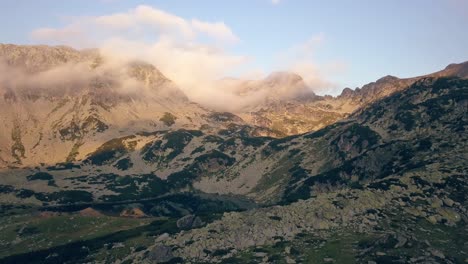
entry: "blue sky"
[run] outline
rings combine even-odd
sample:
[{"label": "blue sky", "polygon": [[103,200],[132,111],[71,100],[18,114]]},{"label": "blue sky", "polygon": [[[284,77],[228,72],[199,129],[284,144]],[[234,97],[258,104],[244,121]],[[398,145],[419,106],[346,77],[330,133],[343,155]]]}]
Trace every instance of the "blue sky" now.
[{"label": "blue sky", "polygon": [[[398,0],[388,1],[366,0],[331,0],[325,1],[303,0],[281,0],[275,4],[270,0],[250,0],[228,1],[209,0],[189,1],[177,0],[155,1],[111,0],[71,0],[67,1],[47,0],[35,1],[18,0],[14,1],[2,1],[0,13],[0,42],[5,43],[30,44],[58,44],[54,40],[33,38],[31,33],[41,28],[64,28],[71,22],[88,18],[127,12],[140,5],[149,6],[187,20],[195,19],[207,22],[223,22],[238,39],[235,43],[227,43],[210,42],[212,47],[222,46],[223,52],[234,56],[238,55],[248,57],[249,62],[240,66],[266,72],[278,70],[287,70],[285,64],[292,65],[292,57],[311,64],[328,81],[340,89],[348,86],[353,88],[375,80],[388,74],[404,77],[414,76],[432,72],[440,69],[451,63],[468,60],[468,1],[460,0]],[[304,56],[296,50],[312,39],[316,39],[311,49]],[[203,38],[198,38],[198,43],[204,43]]]}]

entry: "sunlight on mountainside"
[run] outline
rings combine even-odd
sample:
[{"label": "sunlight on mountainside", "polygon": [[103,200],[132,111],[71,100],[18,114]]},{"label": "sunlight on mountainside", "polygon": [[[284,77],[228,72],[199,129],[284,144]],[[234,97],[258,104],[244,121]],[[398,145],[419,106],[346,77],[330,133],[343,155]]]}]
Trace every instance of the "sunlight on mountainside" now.
[{"label": "sunlight on mountainside", "polygon": [[466,23],[465,5],[456,0],[429,4],[421,0],[408,2],[330,1],[245,1],[227,2],[145,1],[141,2],[113,0],[60,2],[45,0],[40,3],[20,1],[2,4],[0,20],[5,25],[0,31],[0,211],[0,263],[460,263],[468,262],[467,206],[468,178],[468,75]]}]

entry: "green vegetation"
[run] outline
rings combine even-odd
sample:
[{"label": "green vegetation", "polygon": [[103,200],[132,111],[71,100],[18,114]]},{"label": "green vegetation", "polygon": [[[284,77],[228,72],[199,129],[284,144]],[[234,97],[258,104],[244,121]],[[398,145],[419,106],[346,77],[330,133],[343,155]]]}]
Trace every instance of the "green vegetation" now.
[{"label": "green vegetation", "polygon": [[147,223],[151,221],[148,219],[141,220],[126,218],[103,216],[96,217],[75,215],[55,215],[51,214],[51,216],[39,217],[41,216],[34,217],[27,215],[23,215],[19,217],[0,217],[0,225],[5,227],[2,231],[2,240],[13,242],[18,236],[21,238],[19,243],[11,243],[7,247],[2,246],[0,250],[0,258],[6,256],[49,248],[69,243],[73,241],[90,239],[98,237],[121,230],[128,229],[138,226],[143,223]]},{"label": "green vegetation", "polygon": [[72,140],[70,141],[79,140],[81,137],[82,139],[82,133],[80,125],[78,124],[76,120],[72,120],[67,126],[60,129],[59,130],[60,138],[63,140]]},{"label": "green vegetation", "polygon": [[12,156],[16,159],[17,163],[21,164],[21,159],[25,157],[25,150],[24,146],[22,142],[21,131],[19,124],[15,124],[12,131],[11,135],[12,141],[13,139],[13,144],[11,148],[11,152]]},{"label": "green vegetation", "polygon": [[120,176],[111,174],[107,174],[108,179],[106,183],[106,188],[116,193],[116,195],[105,195],[101,197],[102,200],[107,202],[118,201],[136,200],[140,199],[151,198],[156,197],[165,193],[169,190],[166,184],[163,180],[156,176],[151,174],[147,175],[135,176]]},{"label": "green vegetation", "polygon": [[92,202],[93,200],[93,195],[90,193],[85,191],[79,190],[63,190],[65,191],[61,191],[50,193],[34,193],[35,198],[41,201],[46,202],[54,202],[62,204],[73,203],[81,203]]},{"label": "green vegetation", "polygon": [[194,130],[186,130],[183,129],[168,133],[163,137],[166,141],[166,142],[162,147],[163,150],[170,149],[174,150],[167,156],[167,159],[172,159],[181,153],[187,144],[191,141],[193,137],[199,137],[203,135],[204,134],[200,131]]},{"label": "green vegetation", "polygon": [[167,181],[168,185],[175,189],[182,188],[191,185],[192,181],[197,178],[197,175],[187,170],[181,170],[183,171],[175,172],[168,176]]},{"label": "green vegetation", "polygon": [[118,161],[115,166],[120,170],[127,170],[134,166],[130,158],[125,158]]},{"label": "green vegetation", "polygon": [[403,111],[405,112],[398,112],[396,116],[395,115],[395,119],[403,123],[404,127],[405,130],[410,131],[413,129],[416,123],[414,114],[412,112],[408,111]]},{"label": "green vegetation", "polygon": [[236,159],[216,150],[214,150],[206,154],[200,156],[195,159],[196,163],[194,163],[198,165],[201,163],[208,163],[213,160],[217,162],[218,165],[223,166],[231,166],[235,163]]},{"label": "green vegetation", "polygon": [[[72,262],[72,263],[104,260],[111,261],[123,256],[118,254],[122,249],[125,254],[130,254],[130,246],[143,245],[150,245],[153,241],[145,237],[156,235],[165,232],[173,233],[176,229],[174,220],[160,220],[124,218],[103,216],[99,217],[84,217],[76,215],[66,215],[64,216],[55,216],[48,218],[39,220],[36,225],[40,233],[35,235],[14,247],[9,249],[9,255],[14,254],[13,256],[2,258],[0,262],[5,263],[59,263]],[[113,246],[123,242],[124,248],[114,248]],[[102,252],[113,252],[110,256]],[[47,245],[43,241],[50,241]],[[6,252],[2,252],[4,257]]]},{"label": "green vegetation", "polygon": [[155,162],[162,158],[154,153],[157,153],[161,148],[161,146],[163,142],[160,140],[159,140],[152,142],[148,143],[141,149],[140,153],[142,156],[143,160],[148,161]]},{"label": "green vegetation", "polygon": [[211,119],[218,122],[234,122],[242,120],[237,116],[231,113],[227,112],[215,112],[209,115],[210,120]]},{"label": "green vegetation", "polygon": [[350,123],[352,121],[341,121],[334,124],[327,126],[326,127],[319,130],[305,135],[304,138],[311,139],[313,139],[323,137],[330,134],[330,132],[339,127]]},{"label": "green vegetation", "polygon": [[174,125],[177,118],[176,116],[168,112],[165,112],[163,116],[160,119],[160,121],[164,123],[165,125],[170,127],[170,126]]},{"label": "green vegetation", "polygon": [[90,131],[103,132],[109,128],[109,126],[103,122],[97,117],[93,115],[89,115],[83,122],[82,127],[85,131]]},{"label": "green vegetation", "polygon": [[341,263],[346,264],[359,263],[356,261],[357,255],[356,244],[363,239],[363,235],[356,234],[348,231],[336,232],[330,237],[325,240],[318,238],[309,238],[309,241],[316,246],[304,251],[305,255],[304,259],[305,263],[327,263],[326,259],[333,259],[333,263]]},{"label": "green vegetation", "polygon": [[[464,159],[466,86],[462,80],[442,80],[431,89],[430,81],[426,80],[406,90],[379,101],[352,115],[349,121],[338,123],[313,133],[278,139],[251,137],[252,127],[231,124],[217,135],[206,135],[196,130],[183,130],[140,133],[153,139],[139,153],[152,169],[170,175],[164,180],[152,174],[122,176],[110,173],[87,175],[88,165],[81,171],[55,173],[39,172],[20,177],[0,186],[0,193],[12,201],[44,202],[39,211],[30,205],[0,204],[0,263],[84,263],[89,262],[114,263],[136,251],[146,255],[149,247],[162,232],[179,233],[175,220],[190,213],[208,222],[225,217],[222,223],[211,225],[194,236],[184,232],[190,239],[170,244],[174,250],[210,239],[220,239],[221,243],[207,244],[207,248],[195,247],[216,260],[227,254],[233,254],[231,258],[223,259],[222,263],[286,263],[293,259],[298,263],[405,263],[434,259],[439,262],[462,263],[466,260],[466,193],[468,189]],[[96,165],[113,165],[122,171],[132,168],[137,139],[126,137],[107,142],[87,158],[86,163]],[[264,174],[254,187],[250,178],[242,179],[239,191],[252,190],[245,196],[205,194],[191,185],[202,177],[211,177],[209,181],[218,181],[222,187],[224,180],[255,173]],[[266,226],[278,231],[260,237],[257,246],[246,249],[223,247],[222,236],[227,234],[240,244]],[[263,202],[261,210],[238,215],[223,214],[230,211],[239,211],[257,208],[256,204],[244,197],[252,197]],[[50,171],[80,168],[77,164],[65,163],[47,167]],[[233,120],[236,116],[214,116],[222,122]],[[247,225],[246,231],[235,227],[237,219]],[[301,212],[317,205],[315,209],[301,219]],[[59,190],[54,181],[67,188]],[[38,191],[43,187],[51,192]],[[310,200],[293,204],[300,199]],[[31,170],[44,170],[42,166]],[[172,262],[184,262],[179,258]]]},{"label": "green vegetation", "polygon": [[81,147],[82,143],[83,142],[77,141],[73,146],[66,159],[66,162],[73,162],[78,154],[79,154],[79,148]]},{"label": "green vegetation", "polygon": [[52,180],[54,179],[53,175],[50,174],[46,172],[40,172],[27,176],[27,180],[29,181],[38,180],[43,180],[47,181]]},{"label": "green vegetation", "polygon": [[[166,133],[163,137],[163,140],[158,140],[152,143],[149,143],[142,148],[141,152],[144,160],[154,162],[168,162],[172,160],[177,156],[182,153],[184,149],[190,142],[194,137],[199,137],[203,136],[203,132],[196,130],[189,130],[182,129]],[[168,149],[172,150],[168,155],[164,154]]]},{"label": "green vegetation", "polygon": [[127,144],[125,144],[125,141],[133,138],[136,136],[130,136],[126,137],[113,139],[105,143],[101,146],[95,151],[89,155],[87,159],[83,162],[90,163],[94,165],[103,165],[112,162],[126,154],[130,151],[133,151],[135,146],[136,146],[136,142],[130,142]]}]

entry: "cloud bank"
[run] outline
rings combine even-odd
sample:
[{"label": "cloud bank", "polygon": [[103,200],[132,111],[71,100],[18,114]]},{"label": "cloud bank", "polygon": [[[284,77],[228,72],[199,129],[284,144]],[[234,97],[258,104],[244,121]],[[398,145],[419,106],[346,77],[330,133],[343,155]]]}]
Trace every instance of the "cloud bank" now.
[{"label": "cloud bank", "polygon": [[123,95],[128,95],[134,98],[150,95],[150,87],[144,85],[144,83],[129,74],[128,65],[118,65],[105,63],[96,68],[92,67],[90,61],[79,62],[75,61],[54,66],[47,69],[33,72],[26,70],[20,65],[12,65],[0,60],[0,71],[3,73],[0,76],[0,93],[12,93],[19,96],[24,96],[34,98],[43,96],[48,97],[56,97],[61,98],[65,96],[74,96],[88,90],[95,94],[109,98],[116,94]]},{"label": "cloud bank", "polygon": [[[147,5],[140,5],[127,11],[99,16],[92,16],[71,18],[71,22],[59,28],[39,28],[31,33],[32,39],[49,44],[67,45],[78,48],[89,48],[98,47],[104,56],[113,58],[118,61],[138,59],[154,64],[165,76],[174,81],[193,101],[223,110],[227,102],[233,105],[244,105],[249,99],[239,97],[223,87],[216,81],[234,72],[252,72],[251,65],[253,57],[246,55],[240,55],[229,52],[230,47],[240,42],[240,38],[223,21],[204,21],[194,18],[187,19]],[[315,91],[332,86],[322,76],[317,65],[310,61],[311,57],[302,55],[311,53],[315,50],[316,42],[320,42],[320,36],[311,39],[305,43],[289,49],[285,57],[280,59],[281,70],[293,71],[303,76],[307,84]],[[272,4],[280,3],[276,0]]]}]

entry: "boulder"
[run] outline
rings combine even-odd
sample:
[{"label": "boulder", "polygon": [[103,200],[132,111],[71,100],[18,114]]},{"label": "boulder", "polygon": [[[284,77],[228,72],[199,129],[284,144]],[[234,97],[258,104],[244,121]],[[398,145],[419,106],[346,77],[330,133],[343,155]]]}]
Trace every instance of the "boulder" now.
[{"label": "boulder", "polygon": [[396,236],[397,243],[394,247],[394,248],[398,248],[402,247],[406,244],[408,240],[405,236],[399,234],[397,235]]},{"label": "boulder", "polygon": [[454,205],[454,201],[453,200],[449,198],[445,198],[444,200],[443,198],[443,202],[446,206],[451,207]]},{"label": "boulder", "polygon": [[170,236],[168,233],[164,233],[162,234],[156,238],[156,242],[161,242],[168,239]]},{"label": "boulder", "polygon": [[287,264],[295,264],[296,262],[296,261],[288,256],[286,256],[285,261]]},{"label": "boulder", "polygon": [[430,249],[430,251],[431,255],[437,257],[441,259],[445,259],[445,255],[440,251],[436,249]]},{"label": "boulder", "polygon": [[198,216],[192,215],[187,215],[177,220],[177,226],[178,228],[183,230],[187,230],[200,227],[204,225],[204,223]]},{"label": "boulder", "polygon": [[156,245],[148,254],[148,259],[155,263],[160,263],[167,262],[174,258],[172,251],[172,249],[170,247],[162,245]]}]

